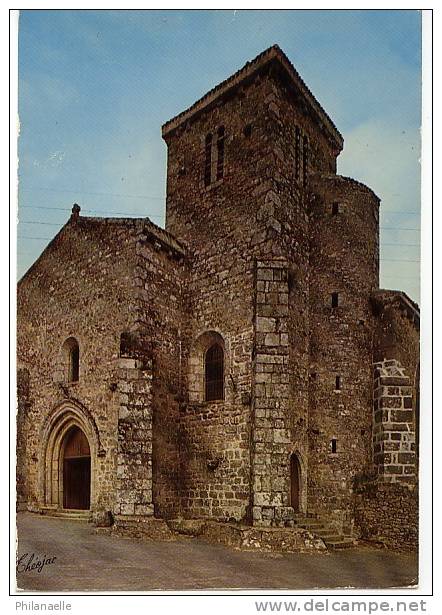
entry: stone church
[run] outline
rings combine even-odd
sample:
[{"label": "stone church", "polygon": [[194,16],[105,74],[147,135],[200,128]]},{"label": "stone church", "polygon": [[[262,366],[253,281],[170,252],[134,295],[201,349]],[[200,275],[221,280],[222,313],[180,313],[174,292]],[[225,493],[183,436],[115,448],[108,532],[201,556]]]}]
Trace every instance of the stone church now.
[{"label": "stone church", "polygon": [[70,218],[18,284],[17,508],[46,514],[83,511],[94,520],[108,515],[118,527],[174,519],[209,519],[220,523],[296,530],[297,519],[322,519],[341,536],[381,539],[387,544],[416,544],[419,406],[419,308],[404,292],[379,289],[379,199],[369,187],[335,172],[344,139],[282,50],[273,45],[161,128],[168,150],[165,230],[148,219],[85,217],[75,204]]}]

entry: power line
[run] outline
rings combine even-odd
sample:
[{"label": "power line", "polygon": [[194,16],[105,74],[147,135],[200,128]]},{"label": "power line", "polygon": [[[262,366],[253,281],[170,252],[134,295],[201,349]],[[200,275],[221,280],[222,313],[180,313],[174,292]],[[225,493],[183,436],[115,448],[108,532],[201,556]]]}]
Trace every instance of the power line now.
[{"label": "power line", "polygon": [[381,225],[380,229],[384,230],[401,231],[419,231],[422,229],[418,228],[410,228],[392,227],[382,227]]},{"label": "power line", "polygon": [[380,258],[381,262],[405,262],[416,263],[420,263],[420,260],[399,259],[394,259]]},{"label": "power line", "polygon": [[17,235],[17,238],[20,239],[33,240],[37,240],[48,241],[52,239],[53,238],[49,238],[35,237],[25,236]]},{"label": "power line", "polygon": [[[47,222],[39,221],[19,220],[18,223],[21,224],[30,224],[43,225],[54,226],[58,227],[64,225],[65,223],[66,222],[52,223]],[[152,217],[162,217],[160,216],[149,216]]]},{"label": "power line", "polygon": [[24,208],[39,209],[51,210],[66,211],[70,211],[70,209],[68,208],[51,207],[43,206],[23,205],[19,204],[18,208],[19,210]]},{"label": "power line", "polygon": [[[393,259],[381,258],[380,261],[383,262],[401,262],[416,263],[420,263],[420,260],[402,259]],[[42,238],[44,237],[36,237],[17,235],[17,239],[35,240],[48,241],[52,239],[52,237]]]},{"label": "power line", "polygon": [[394,246],[413,247],[420,247],[420,244],[405,244],[397,242],[398,243],[388,243],[380,242],[381,246]]},{"label": "power line", "polygon": [[382,275],[380,276],[381,278],[394,279],[414,280],[420,280],[420,276],[406,276],[386,275]]},{"label": "power line", "polygon": [[[70,208],[66,207],[67,208],[51,207],[47,206],[27,205],[23,205],[19,204],[18,209],[26,208],[37,209],[55,210],[62,211],[70,211]],[[410,215],[420,215],[420,212],[406,212],[394,211],[392,212],[384,212],[387,214]],[[164,197],[148,197],[150,198],[161,199]],[[83,210],[86,211],[100,211],[98,210]],[[135,197],[132,198],[142,198],[133,196]]]},{"label": "power line", "polygon": [[59,226],[64,223],[52,223],[37,221],[29,221],[19,220],[19,224],[33,224],[42,225],[55,226]]},{"label": "power line", "polygon": [[43,188],[34,187],[30,188],[19,188],[19,192],[36,192],[34,191],[47,192],[70,193],[81,195],[108,196],[122,198],[146,199],[165,200],[165,197],[161,196],[145,195],[133,195],[113,193],[101,192],[92,192],[84,191],[80,189],[73,190],[65,189]]},{"label": "power line", "polygon": [[[123,216],[135,216],[141,218],[161,218],[164,216],[161,214],[151,214],[147,216],[143,216],[140,214],[132,213],[121,211],[116,211],[108,212],[100,211],[96,209],[84,209],[83,211],[90,213],[99,213],[106,214],[110,213]],[[420,228],[406,228],[381,226],[380,228],[385,231],[420,231]],[[51,226],[59,226],[59,224],[63,224],[63,222],[55,223],[57,222],[40,222],[36,220],[19,220],[20,223],[25,224],[47,224]],[[393,246],[399,244],[383,244]],[[412,244],[402,244],[405,245],[414,245]],[[47,209],[53,209],[48,207]]]}]

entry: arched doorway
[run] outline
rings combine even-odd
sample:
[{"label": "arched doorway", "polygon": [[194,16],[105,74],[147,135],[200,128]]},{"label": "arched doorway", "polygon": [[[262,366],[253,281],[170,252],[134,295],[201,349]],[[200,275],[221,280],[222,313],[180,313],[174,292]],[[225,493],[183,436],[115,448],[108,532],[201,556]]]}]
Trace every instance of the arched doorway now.
[{"label": "arched doorway", "polygon": [[301,491],[301,469],[298,457],[294,452],[290,457],[290,504],[296,513],[300,511]]},{"label": "arched doorway", "polygon": [[63,462],[62,466],[63,476],[63,508],[67,509],[86,510],[90,509],[91,473],[91,460],[89,443],[83,431],[78,426],[74,426],[66,433],[62,448],[62,456]]}]

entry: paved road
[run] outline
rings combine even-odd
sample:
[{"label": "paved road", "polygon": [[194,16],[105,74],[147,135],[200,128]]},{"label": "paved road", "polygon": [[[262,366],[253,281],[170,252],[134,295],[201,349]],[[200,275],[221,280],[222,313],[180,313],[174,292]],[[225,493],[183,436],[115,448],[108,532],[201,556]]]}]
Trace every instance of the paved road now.
[{"label": "paved road", "polygon": [[173,542],[145,542],[93,533],[93,527],[85,522],[43,517],[29,513],[20,513],[18,517],[19,557],[26,553],[37,556],[57,559],[40,570],[24,571],[17,574],[17,587],[24,590],[61,592],[66,591],[127,591],[225,589],[301,589],[346,587],[369,588],[397,587],[415,584],[417,575],[417,562],[413,555],[393,553],[375,549],[361,548],[322,554],[271,554],[235,551],[226,547],[209,544],[197,538],[183,538]]}]

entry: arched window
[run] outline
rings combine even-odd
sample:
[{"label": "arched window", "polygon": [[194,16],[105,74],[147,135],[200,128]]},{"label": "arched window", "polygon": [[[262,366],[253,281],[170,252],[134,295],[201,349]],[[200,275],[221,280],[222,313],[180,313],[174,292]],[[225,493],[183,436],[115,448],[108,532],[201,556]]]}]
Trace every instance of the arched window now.
[{"label": "arched window", "polygon": [[216,343],[208,348],[205,357],[205,401],[224,400],[224,353],[222,347]]},{"label": "arched window", "polygon": [[79,379],[79,347],[78,343],[76,339],[71,337],[64,342],[63,349],[64,361],[66,377],[67,382],[77,382]]}]

